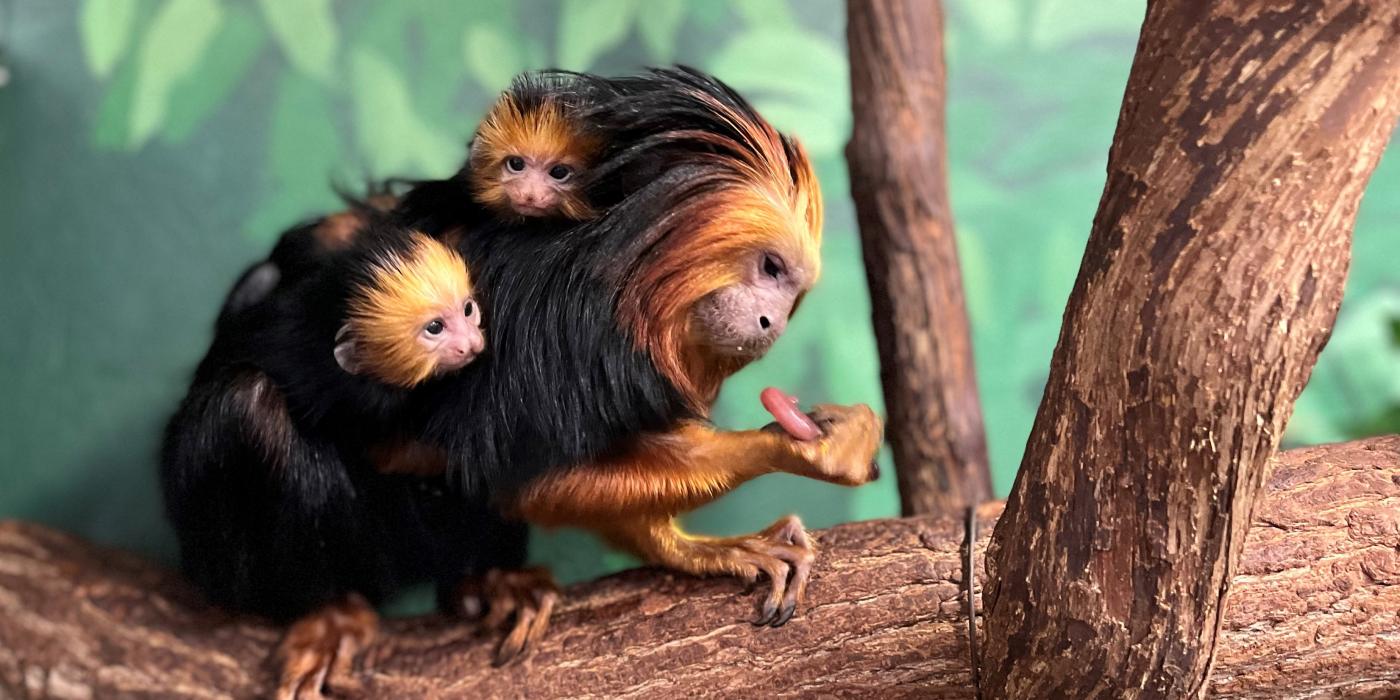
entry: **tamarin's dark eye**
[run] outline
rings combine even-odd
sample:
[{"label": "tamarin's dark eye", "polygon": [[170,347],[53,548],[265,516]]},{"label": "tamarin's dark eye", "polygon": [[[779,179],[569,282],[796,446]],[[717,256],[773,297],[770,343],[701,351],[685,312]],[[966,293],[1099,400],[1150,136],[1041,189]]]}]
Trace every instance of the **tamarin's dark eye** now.
[{"label": "tamarin's dark eye", "polygon": [[549,171],[549,175],[554,179],[561,182],[568,180],[573,173],[572,168],[565,165],[554,165]]},{"label": "tamarin's dark eye", "polygon": [[511,156],[506,159],[506,168],[512,172],[522,172],[525,168],[525,162],[523,158],[519,156]]},{"label": "tamarin's dark eye", "polygon": [[771,255],[765,255],[763,262],[763,272],[776,280],[783,272],[783,268],[780,262]]},{"label": "tamarin's dark eye", "polygon": [[467,301],[464,307],[464,316],[469,317],[473,315],[475,311],[475,307],[473,302]]},{"label": "tamarin's dark eye", "polygon": [[424,326],[424,330],[431,335],[437,335],[443,332],[445,327],[443,321],[440,319],[434,319]]}]

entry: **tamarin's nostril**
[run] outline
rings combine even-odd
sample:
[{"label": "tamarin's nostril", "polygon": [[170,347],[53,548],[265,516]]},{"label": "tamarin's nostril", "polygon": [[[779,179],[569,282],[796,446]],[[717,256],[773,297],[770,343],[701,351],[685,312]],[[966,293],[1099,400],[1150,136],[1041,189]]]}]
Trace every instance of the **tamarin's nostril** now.
[{"label": "tamarin's nostril", "polygon": [[767,316],[761,316],[759,320],[760,325],[762,329],[769,329],[772,324],[770,320]]}]

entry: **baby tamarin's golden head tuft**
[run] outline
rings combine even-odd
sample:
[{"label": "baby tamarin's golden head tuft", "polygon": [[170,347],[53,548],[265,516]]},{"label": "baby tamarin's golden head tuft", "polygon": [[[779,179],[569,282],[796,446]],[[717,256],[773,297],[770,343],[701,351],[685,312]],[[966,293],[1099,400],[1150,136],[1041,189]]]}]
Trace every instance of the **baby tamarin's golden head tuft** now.
[{"label": "baby tamarin's golden head tuft", "polygon": [[483,351],[485,344],[480,326],[482,311],[474,299],[473,288],[464,260],[448,246],[421,233],[413,232],[401,244],[381,247],[365,258],[368,269],[362,271],[348,298],[346,322],[337,334],[335,356],[341,367],[353,374],[363,374],[390,385],[409,388],[431,377],[461,369]]},{"label": "baby tamarin's golden head tuft", "polygon": [[520,77],[499,97],[482,122],[472,143],[469,165],[473,190],[478,202],[502,214],[525,217],[558,216],[576,220],[591,219],[595,214],[578,186],[579,174],[589,166],[600,145],[578,118],[574,94],[563,78],[525,74]]}]

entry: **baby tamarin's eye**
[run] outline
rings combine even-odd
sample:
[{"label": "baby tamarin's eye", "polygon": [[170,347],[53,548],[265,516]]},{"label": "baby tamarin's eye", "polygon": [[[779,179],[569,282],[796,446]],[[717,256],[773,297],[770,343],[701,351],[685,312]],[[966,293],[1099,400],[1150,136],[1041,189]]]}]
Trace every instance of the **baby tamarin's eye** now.
[{"label": "baby tamarin's eye", "polygon": [[518,173],[523,171],[526,165],[524,159],[520,156],[511,156],[506,159],[506,166],[509,171]]},{"label": "baby tamarin's eye", "polygon": [[445,327],[443,321],[440,319],[434,319],[424,326],[424,330],[427,334],[436,336],[442,333]]},{"label": "baby tamarin's eye", "polygon": [[573,169],[568,166],[560,164],[552,167],[549,171],[549,175],[555,180],[561,182],[568,180],[573,173]]},{"label": "baby tamarin's eye", "polygon": [[464,316],[469,318],[473,315],[475,311],[475,307],[473,302],[469,301],[464,305]]}]

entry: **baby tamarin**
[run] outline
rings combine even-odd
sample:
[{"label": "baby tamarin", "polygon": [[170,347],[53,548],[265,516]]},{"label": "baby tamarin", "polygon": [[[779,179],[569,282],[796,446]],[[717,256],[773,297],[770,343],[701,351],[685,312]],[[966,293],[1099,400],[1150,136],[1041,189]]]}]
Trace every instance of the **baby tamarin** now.
[{"label": "baby tamarin", "polygon": [[555,73],[527,73],[517,77],[492,106],[475,134],[465,170],[476,202],[501,216],[531,217],[556,216],[574,220],[587,220],[595,215],[580,186],[580,177],[598,152],[601,140],[579,117],[582,96],[568,75]]},{"label": "baby tamarin", "polygon": [[441,577],[457,582],[463,571],[436,572],[433,559],[465,536],[448,522],[444,536],[420,528],[395,530],[390,524],[423,521],[420,503],[404,495],[420,485],[366,469],[360,456],[366,440],[405,410],[409,389],[434,377],[459,370],[483,352],[482,314],[461,256],[421,233],[376,224],[365,230],[351,248],[333,257],[323,268],[221,323],[187,395],[167,428],[160,465],[166,508],[178,535],[184,572],[217,604],[282,620],[294,619],[357,594],[373,602],[409,581]]},{"label": "baby tamarin", "polygon": [[[582,177],[602,146],[602,137],[579,117],[587,100],[574,77],[564,73],[526,73],[518,76],[493,104],[472,138],[466,162],[453,178],[416,191],[415,198],[438,197],[430,205],[418,204],[411,207],[462,211],[461,221],[480,226],[495,217],[510,220],[548,216],[579,221],[597,216],[583,192]],[[350,246],[367,223],[400,204],[390,191],[408,181],[396,180],[373,187],[366,197],[344,196],[351,208],[286,230],[267,259],[247,269],[225,301],[220,321],[260,302],[279,286],[285,287],[315,270],[327,256]],[[441,233],[449,242],[461,232]]]},{"label": "baby tamarin", "polygon": [[456,371],[472,361],[484,348],[480,310],[476,303],[464,261],[455,251],[421,233],[413,233],[389,246],[377,240],[368,245],[372,252],[360,258],[364,261],[350,266],[350,289],[344,322],[337,330],[333,354],[339,366],[350,374],[368,376],[392,387],[411,388],[431,377]]}]

